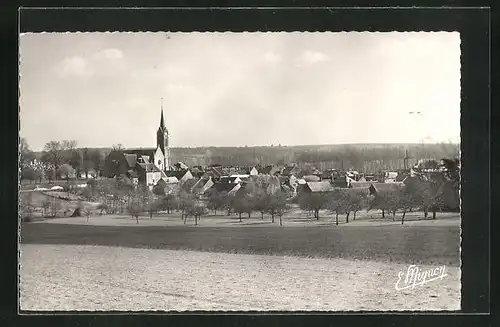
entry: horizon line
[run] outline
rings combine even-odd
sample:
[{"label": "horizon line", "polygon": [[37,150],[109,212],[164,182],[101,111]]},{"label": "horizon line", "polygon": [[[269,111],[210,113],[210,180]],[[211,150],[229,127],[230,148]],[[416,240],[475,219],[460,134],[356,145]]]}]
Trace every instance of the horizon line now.
[{"label": "horizon line", "polygon": [[[388,143],[384,142],[372,143],[334,143],[312,144],[303,144],[285,145],[281,144],[263,145],[236,145],[228,146],[210,145],[188,146],[175,146],[169,148],[171,149],[188,149],[211,148],[279,148],[290,147],[288,148],[299,147],[308,147],[331,146],[357,146],[362,145],[369,146],[392,145],[412,145],[416,146],[435,145],[443,144],[450,145],[459,146],[460,142],[455,142],[442,141],[438,142],[427,143],[421,142],[398,142]],[[126,146],[122,145],[122,149],[156,149],[156,146]],[[91,149],[112,149],[113,146],[79,146],[75,149],[82,149],[86,148]],[[31,150],[34,152],[42,152],[45,150],[41,149],[42,150]]]}]

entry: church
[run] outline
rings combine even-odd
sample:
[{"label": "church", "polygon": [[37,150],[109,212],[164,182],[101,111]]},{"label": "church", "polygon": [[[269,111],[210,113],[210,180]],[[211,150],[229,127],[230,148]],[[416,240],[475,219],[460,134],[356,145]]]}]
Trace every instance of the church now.
[{"label": "church", "polygon": [[136,183],[152,187],[157,184],[159,180],[167,178],[166,171],[170,170],[169,132],[165,125],[164,114],[162,105],[161,112],[160,123],[156,135],[156,147],[146,148],[128,148],[112,151],[106,158],[104,170],[104,176],[111,178],[121,176],[126,176],[131,179]]}]

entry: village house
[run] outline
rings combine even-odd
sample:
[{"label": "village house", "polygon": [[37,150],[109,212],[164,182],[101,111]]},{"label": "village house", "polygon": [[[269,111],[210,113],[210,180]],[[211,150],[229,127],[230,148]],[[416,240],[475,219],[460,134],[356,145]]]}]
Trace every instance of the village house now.
[{"label": "village house", "polygon": [[349,188],[350,183],[355,181],[346,175],[342,175],[338,177],[335,177],[332,183],[336,188]]},{"label": "village house", "polygon": [[159,168],[155,165],[151,163],[138,163],[136,166],[136,170],[138,177],[138,183],[141,185],[145,185],[151,188],[155,185],[165,176]]},{"label": "village house", "polygon": [[365,174],[364,177],[365,181],[368,182],[376,181],[376,177],[374,175],[370,174]]},{"label": "village house", "polygon": [[158,181],[156,185],[163,188],[165,194],[176,194],[179,192],[180,188],[180,184],[176,177],[163,177]]},{"label": "village house", "polygon": [[206,193],[214,184],[214,183],[211,176],[208,176],[201,178],[193,185],[192,192],[198,195],[201,195]]},{"label": "village house", "polygon": [[269,165],[265,167],[264,167],[259,170],[258,169],[259,174],[264,175],[273,175],[273,176],[279,173],[280,172],[279,168],[275,165]]},{"label": "village house", "polygon": [[187,170],[190,168],[187,165],[182,162],[176,162],[178,163],[174,164],[173,168],[176,170]]},{"label": "village house", "polygon": [[178,180],[181,185],[185,183],[187,180],[192,179],[194,178],[190,171],[191,170],[170,170],[172,171],[167,171],[166,174],[167,177],[174,177]]},{"label": "village house", "polygon": [[220,180],[221,177],[225,176],[223,170],[222,172],[222,167],[218,166],[210,166],[212,167],[208,167],[205,171],[205,175],[210,176],[212,177],[214,181],[216,181]]},{"label": "village house", "polygon": [[223,193],[227,193],[229,195],[235,195],[236,193],[241,187],[240,183],[214,183],[205,193],[205,194],[210,190],[214,190],[219,194]]},{"label": "village house", "polygon": [[329,181],[321,181],[317,182],[307,182],[303,187],[300,192],[309,193],[317,193],[332,192],[336,189],[335,188]]},{"label": "village house", "polygon": [[194,167],[190,169],[191,174],[196,178],[202,178],[205,174],[204,170],[202,169],[198,166],[194,166]]},{"label": "village house", "polygon": [[327,169],[323,171],[320,176],[321,180],[324,180],[333,181],[334,175],[336,171],[335,169]]},{"label": "village house", "polygon": [[360,181],[352,181],[349,186],[349,188],[364,188],[368,189],[373,183],[372,182]]},{"label": "village house", "polygon": [[224,176],[220,178],[220,182],[223,183],[240,183],[242,181],[239,177],[235,176]]},{"label": "village house", "polygon": [[259,172],[258,171],[255,167],[240,167],[238,170],[238,174],[241,175],[249,175],[251,176],[258,175]]},{"label": "village house", "polygon": [[133,154],[126,154],[121,151],[111,151],[106,158],[103,170],[103,174],[105,177],[112,178],[122,176],[131,177],[127,175],[137,175],[136,169],[137,161],[137,156]]},{"label": "village house", "polygon": [[397,190],[403,187],[405,183],[399,182],[393,182],[391,183],[373,183],[369,186],[369,190],[370,194],[375,196],[380,192]]},{"label": "village house", "polygon": [[396,179],[398,175],[398,172],[390,171],[386,172],[385,171],[384,178],[384,182],[387,183],[392,183],[396,182]]},{"label": "village house", "polygon": [[286,176],[297,175],[300,173],[301,169],[295,166],[287,166],[282,170],[281,175]]}]

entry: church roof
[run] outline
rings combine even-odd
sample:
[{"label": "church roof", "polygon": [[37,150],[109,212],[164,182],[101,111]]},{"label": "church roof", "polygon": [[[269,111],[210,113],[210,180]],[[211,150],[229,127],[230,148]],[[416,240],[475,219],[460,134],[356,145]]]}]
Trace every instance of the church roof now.
[{"label": "church roof", "polygon": [[147,172],[161,172],[161,170],[153,164],[151,163],[139,163],[138,165],[142,168]]},{"label": "church roof", "polygon": [[125,160],[126,160],[129,167],[130,168],[134,168],[136,166],[137,160],[137,156],[134,154],[130,154],[124,153]]}]

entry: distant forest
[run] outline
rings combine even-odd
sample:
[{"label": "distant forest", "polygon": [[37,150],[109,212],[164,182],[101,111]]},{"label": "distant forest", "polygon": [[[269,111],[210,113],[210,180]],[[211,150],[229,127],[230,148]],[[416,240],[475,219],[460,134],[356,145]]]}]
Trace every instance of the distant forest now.
[{"label": "distant forest", "polygon": [[[379,171],[405,168],[405,158],[407,153],[406,166],[412,165],[421,159],[459,158],[459,145],[448,143],[440,143],[438,144],[370,144],[282,146],[232,147],[221,147],[171,148],[171,163],[182,162],[190,166],[200,165],[204,166],[215,164],[238,166],[268,165],[273,164],[283,165],[294,163],[300,167],[313,166],[321,170],[333,168],[346,170],[353,169],[367,173],[374,173]],[[102,159],[113,149],[110,148],[94,149],[99,151]],[[36,156],[40,157],[41,153],[39,151]]]},{"label": "distant forest", "polygon": [[404,168],[406,155],[408,155],[407,164],[411,165],[420,159],[459,158],[459,145],[448,143],[440,143],[436,144],[367,144],[345,145],[318,145],[296,146],[269,146],[247,147],[209,147],[187,148],[171,148],[172,163],[180,161],[190,166],[197,165],[208,165],[213,164],[246,166],[251,165],[287,164],[294,163],[300,166],[312,165],[319,169],[335,168],[340,169],[354,169],[365,172],[375,172],[383,170]]}]

